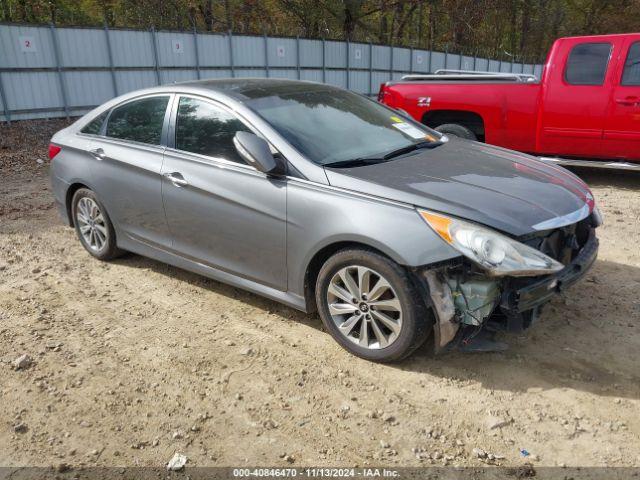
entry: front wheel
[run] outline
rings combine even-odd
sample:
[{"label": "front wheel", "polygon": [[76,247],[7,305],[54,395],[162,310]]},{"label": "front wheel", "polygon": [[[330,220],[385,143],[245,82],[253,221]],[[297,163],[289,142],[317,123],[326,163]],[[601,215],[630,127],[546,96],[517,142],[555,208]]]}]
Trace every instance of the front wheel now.
[{"label": "front wheel", "polygon": [[409,355],[425,341],[433,322],[416,287],[406,271],[390,259],[372,251],[361,249],[344,249],[330,257],[320,270],[316,286],[316,300],[319,312],[324,325],[338,343],[348,351],[365,359],[382,362],[398,361]]}]

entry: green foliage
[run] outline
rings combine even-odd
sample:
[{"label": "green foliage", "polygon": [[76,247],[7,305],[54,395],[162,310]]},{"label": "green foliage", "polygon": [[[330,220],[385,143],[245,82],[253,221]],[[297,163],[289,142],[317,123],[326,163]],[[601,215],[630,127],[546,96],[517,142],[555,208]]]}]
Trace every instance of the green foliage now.
[{"label": "green foliage", "polygon": [[0,0],[0,21],[35,23],[55,23],[61,25],[101,25],[106,21],[114,27],[149,28],[182,30],[196,28],[206,31],[246,33],[340,39],[429,48],[529,62],[542,60],[553,40],[560,36],[640,31],[640,0],[215,0]]}]

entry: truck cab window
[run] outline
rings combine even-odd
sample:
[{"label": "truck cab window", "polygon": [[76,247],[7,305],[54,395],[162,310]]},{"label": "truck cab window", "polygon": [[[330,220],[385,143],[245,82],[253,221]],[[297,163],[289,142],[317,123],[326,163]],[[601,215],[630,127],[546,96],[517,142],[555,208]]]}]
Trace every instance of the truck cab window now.
[{"label": "truck cab window", "polygon": [[582,43],[573,47],[567,60],[565,71],[565,79],[569,84],[576,85],[603,85],[611,52],[611,43]]},{"label": "truck cab window", "polygon": [[640,86],[640,42],[635,42],[630,46],[624,68],[621,84],[625,86]]}]

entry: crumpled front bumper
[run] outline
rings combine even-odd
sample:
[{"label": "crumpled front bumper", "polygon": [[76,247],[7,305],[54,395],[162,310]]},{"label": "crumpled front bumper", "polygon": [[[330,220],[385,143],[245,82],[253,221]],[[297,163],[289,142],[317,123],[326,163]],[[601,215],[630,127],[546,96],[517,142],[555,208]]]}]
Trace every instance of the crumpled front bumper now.
[{"label": "crumpled front bumper", "polygon": [[599,242],[595,234],[595,229],[591,229],[588,240],[572,261],[557,273],[543,278],[523,286],[513,285],[507,287],[503,293],[500,306],[505,311],[519,313],[535,308],[549,301],[555,294],[563,291],[584,276],[587,271],[591,268],[597,257]]},{"label": "crumpled front bumper", "polygon": [[[436,351],[441,350],[450,343],[457,343],[468,332],[476,331],[491,322],[491,327],[514,332],[521,331],[528,328],[539,314],[541,306],[551,300],[553,296],[561,292],[582,278],[594,263],[597,257],[599,243],[595,233],[595,228],[590,228],[586,242],[565,267],[557,273],[540,277],[504,277],[500,279],[485,277],[480,272],[470,273],[465,270],[464,263],[446,264],[439,266],[432,266],[420,272],[420,278],[424,281],[427,298],[435,316],[434,330]],[[464,284],[468,287],[466,292],[472,292],[473,296],[469,298],[464,294],[464,302],[455,302],[464,291]],[[472,305],[494,305],[479,316],[480,310]],[[485,288],[488,280],[495,282],[496,289]],[[467,310],[471,310],[471,315],[467,315]]]}]

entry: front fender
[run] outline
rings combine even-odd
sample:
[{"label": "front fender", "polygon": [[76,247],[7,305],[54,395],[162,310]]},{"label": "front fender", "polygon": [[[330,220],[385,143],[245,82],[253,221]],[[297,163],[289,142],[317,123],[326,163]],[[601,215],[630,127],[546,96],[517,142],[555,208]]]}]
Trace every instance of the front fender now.
[{"label": "front fender", "polygon": [[288,185],[287,214],[287,253],[288,287],[290,291],[299,295],[304,295],[304,285],[307,268],[318,252],[330,245],[347,242],[365,245],[380,251],[402,266],[415,267],[450,259],[459,256],[458,252],[448,245],[424,223],[413,206],[385,200],[332,187],[304,182],[291,181]]}]

